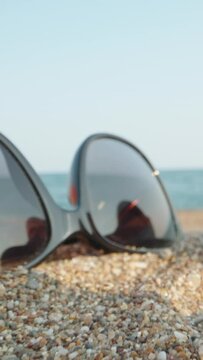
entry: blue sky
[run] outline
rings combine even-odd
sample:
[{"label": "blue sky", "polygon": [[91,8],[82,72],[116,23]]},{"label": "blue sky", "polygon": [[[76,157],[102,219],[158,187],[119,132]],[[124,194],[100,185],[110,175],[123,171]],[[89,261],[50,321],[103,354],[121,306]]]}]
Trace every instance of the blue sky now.
[{"label": "blue sky", "polygon": [[203,2],[199,0],[144,1],[130,0],[125,1],[105,0],[95,1],[43,0],[0,0],[0,130],[6,135],[19,147],[38,172],[67,171],[75,151],[86,136],[96,132],[109,132],[125,137],[142,149],[157,168],[203,168]]}]

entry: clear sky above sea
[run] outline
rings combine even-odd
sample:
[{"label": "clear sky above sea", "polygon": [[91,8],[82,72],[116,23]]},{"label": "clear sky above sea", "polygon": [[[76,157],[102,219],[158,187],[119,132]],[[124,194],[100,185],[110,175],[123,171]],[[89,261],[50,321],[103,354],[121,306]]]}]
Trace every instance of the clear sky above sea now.
[{"label": "clear sky above sea", "polygon": [[203,168],[203,0],[195,0],[148,1],[126,0],[71,0],[0,0],[0,131],[10,138],[25,155],[38,172],[67,171],[75,151],[84,138],[95,132],[109,132],[125,137],[142,149],[157,168]]}]

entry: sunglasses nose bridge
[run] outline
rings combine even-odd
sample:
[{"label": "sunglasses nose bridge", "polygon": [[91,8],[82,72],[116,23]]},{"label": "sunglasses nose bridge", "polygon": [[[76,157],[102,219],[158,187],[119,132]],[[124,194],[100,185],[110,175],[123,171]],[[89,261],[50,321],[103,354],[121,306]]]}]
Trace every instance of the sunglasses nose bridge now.
[{"label": "sunglasses nose bridge", "polygon": [[62,210],[63,212],[63,220],[64,224],[63,228],[64,230],[63,239],[66,240],[73,234],[79,231],[80,230],[79,215],[77,210],[71,211]]}]

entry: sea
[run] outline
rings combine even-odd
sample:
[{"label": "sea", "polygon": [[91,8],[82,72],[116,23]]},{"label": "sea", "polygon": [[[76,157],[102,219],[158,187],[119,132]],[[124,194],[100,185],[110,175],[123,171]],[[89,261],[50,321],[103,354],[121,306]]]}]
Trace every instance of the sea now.
[{"label": "sea", "polygon": [[[188,210],[203,209],[203,169],[196,169],[194,170],[164,170],[160,171],[160,177],[170,198],[171,202],[173,206],[176,210]],[[41,174],[40,176],[45,185],[57,204],[64,208],[69,210],[71,207],[67,200],[67,196],[69,184],[69,174],[65,173],[51,173],[49,174]]]}]

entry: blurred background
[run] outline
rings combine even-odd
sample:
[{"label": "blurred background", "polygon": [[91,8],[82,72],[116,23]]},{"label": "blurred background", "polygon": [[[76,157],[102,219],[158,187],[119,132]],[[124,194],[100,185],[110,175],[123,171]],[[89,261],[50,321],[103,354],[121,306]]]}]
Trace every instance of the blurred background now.
[{"label": "blurred background", "polygon": [[203,207],[203,71],[202,67],[203,61],[203,3],[199,0],[184,0],[165,2],[158,0],[153,1],[119,0],[70,1],[36,0],[1,0],[0,5],[0,130],[20,149],[43,179],[55,197],[61,201],[66,190],[66,182],[72,159],[77,148],[84,139],[92,133],[103,132],[111,133],[124,137],[138,146],[161,172],[162,178],[177,209],[197,209]]}]

